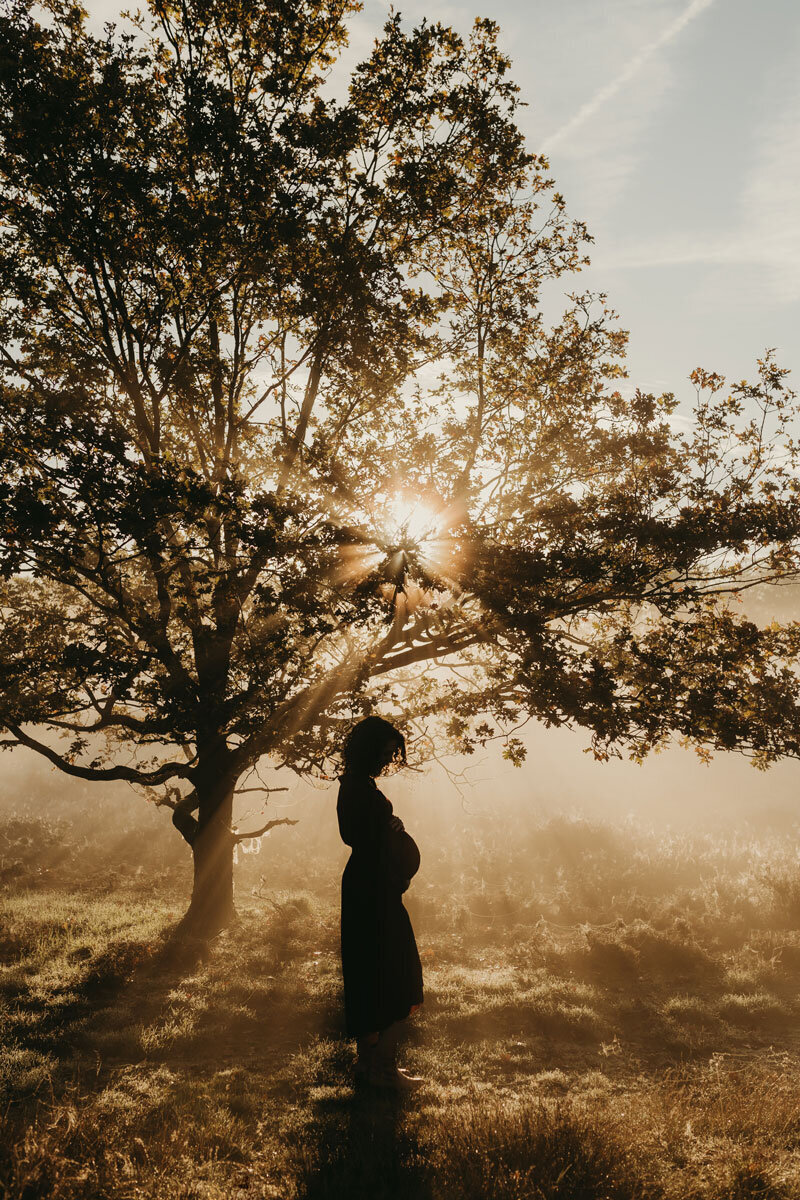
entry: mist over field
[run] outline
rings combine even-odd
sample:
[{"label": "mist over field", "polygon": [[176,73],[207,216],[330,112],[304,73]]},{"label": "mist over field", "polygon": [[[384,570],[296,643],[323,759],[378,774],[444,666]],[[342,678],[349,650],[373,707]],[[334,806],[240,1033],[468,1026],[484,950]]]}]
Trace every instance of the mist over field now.
[{"label": "mist over field", "polygon": [[[503,760],[500,747],[479,748],[473,756],[416,764],[412,746],[409,769],[384,781],[383,788],[397,810],[424,841],[445,839],[450,844],[473,826],[514,824],[535,827],[547,818],[559,816],[614,823],[625,822],[641,828],[716,831],[724,833],[790,830],[800,819],[800,766],[792,761],[780,762],[766,771],[755,770],[743,756],[717,754],[706,764],[691,750],[673,746],[639,764],[621,758],[598,764],[591,754],[586,735],[580,731],[545,729],[530,723],[522,733],[528,757],[520,769]],[[18,750],[1,758],[0,814],[15,812],[67,822],[77,836],[89,836],[98,826],[141,830],[142,838],[170,845],[175,841],[168,808],[158,809],[128,784],[94,784],[70,779],[26,751]],[[298,827],[277,829],[262,843],[265,863],[271,852],[279,857],[282,839],[322,845],[333,856],[344,854],[335,824],[336,780],[305,780],[268,769],[261,772],[269,786],[288,790],[267,797],[239,796],[236,805],[236,823],[241,829],[258,826],[260,817],[288,816],[299,821]],[[134,839],[127,848],[136,857],[138,845]]]}]

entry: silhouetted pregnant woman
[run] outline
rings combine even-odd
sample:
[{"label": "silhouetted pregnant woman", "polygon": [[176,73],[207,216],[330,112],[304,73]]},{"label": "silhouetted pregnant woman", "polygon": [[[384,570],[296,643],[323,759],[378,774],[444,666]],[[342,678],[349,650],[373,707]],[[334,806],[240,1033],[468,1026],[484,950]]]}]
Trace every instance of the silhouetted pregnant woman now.
[{"label": "silhouetted pregnant woman", "polygon": [[396,1067],[397,1045],[403,1022],[423,1001],[422,970],[412,927],[402,897],[420,864],[419,850],[374,780],[391,763],[405,762],[405,743],[401,734],[389,722],[377,717],[368,717],[353,728],[343,747],[344,772],[341,778],[337,809],[341,839],[353,849],[342,877],[341,944],[347,1034],[357,1039],[356,1078],[378,1087],[408,1089],[421,1081]]}]

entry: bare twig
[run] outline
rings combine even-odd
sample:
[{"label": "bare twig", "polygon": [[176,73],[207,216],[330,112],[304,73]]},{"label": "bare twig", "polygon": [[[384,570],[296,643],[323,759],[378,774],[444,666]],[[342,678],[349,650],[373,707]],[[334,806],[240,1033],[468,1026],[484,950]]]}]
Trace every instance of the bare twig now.
[{"label": "bare twig", "polygon": [[247,840],[259,838],[263,836],[273,828],[280,825],[296,825],[298,821],[287,818],[273,819],[260,829],[256,831],[234,835],[234,844],[238,844]]}]

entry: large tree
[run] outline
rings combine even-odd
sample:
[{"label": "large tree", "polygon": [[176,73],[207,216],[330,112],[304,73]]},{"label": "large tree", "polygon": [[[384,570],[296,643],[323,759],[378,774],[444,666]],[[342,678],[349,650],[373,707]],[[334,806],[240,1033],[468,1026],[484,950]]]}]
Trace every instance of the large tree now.
[{"label": "large tree", "polygon": [[542,316],[542,289],[585,263],[586,228],[569,220],[542,158],[528,152],[515,122],[517,95],[490,21],[478,21],[468,42],[438,24],[407,30],[395,16],[346,84],[336,67],[355,0],[151,0],[149,16],[94,36],[69,0],[36,5],[18,0],[0,21],[0,165],[2,220],[0,561],[3,574],[0,713],[5,746],[26,746],[81,780],[128,780],[169,806],[195,857],[191,918],[203,929],[218,928],[232,913],[233,796],[262,758],[299,772],[325,768],[344,726],[374,709],[415,730],[418,744],[464,751],[499,736],[512,760],[523,754],[513,728],[528,717],[590,729],[596,754],[644,753],[676,734],[702,747],[744,750],[762,763],[800,751],[794,624],[754,624],[735,604],[744,589],[797,571],[798,523],[794,397],[768,355],[755,384],[725,390],[719,377],[698,371],[695,425],[681,435],[673,399],[620,391],[625,338],[601,297],[574,294],[553,327]]}]

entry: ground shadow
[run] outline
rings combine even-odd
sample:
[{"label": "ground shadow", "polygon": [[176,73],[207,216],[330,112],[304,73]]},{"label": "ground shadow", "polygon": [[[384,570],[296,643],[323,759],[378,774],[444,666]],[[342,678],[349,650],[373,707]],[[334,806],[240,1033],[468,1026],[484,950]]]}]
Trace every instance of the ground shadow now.
[{"label": "ground shadow", "polygon": [[138,941],[111,942],[100,955],[87,959],[85,974],[63,991],[58,989],[42,996],[31,994],[24,981],[10,982],[3,990],[11,1011],[23,1008],[30,1019],[15,1026],[15,1041],[21,1048],[46,1052],[62,1063],[76,1059],[83,1047],[90,1048],[95,1030],[106,1019],[113,1021],[115,1012],[133,992],[138,996],[138,1019],[143,1020],[162,1003],[166,993],[207,959],[212,951],[207,942],[197,939],[186,939],[179,925],[167,931],[155,948]]},{"label": "ground shadow", "polygon": [[407,1106],[415,1103],[413,1098],[360,1087],[351,1091],[340,1089],[317,1095],[313,1105],[314,1141],[306,1151],[298,1173],[298,1192],[302,1200],[390,1200],[427,1200],[431,1195],[428,1173],[412,1134],[403,1128],[402,1119]]}]

